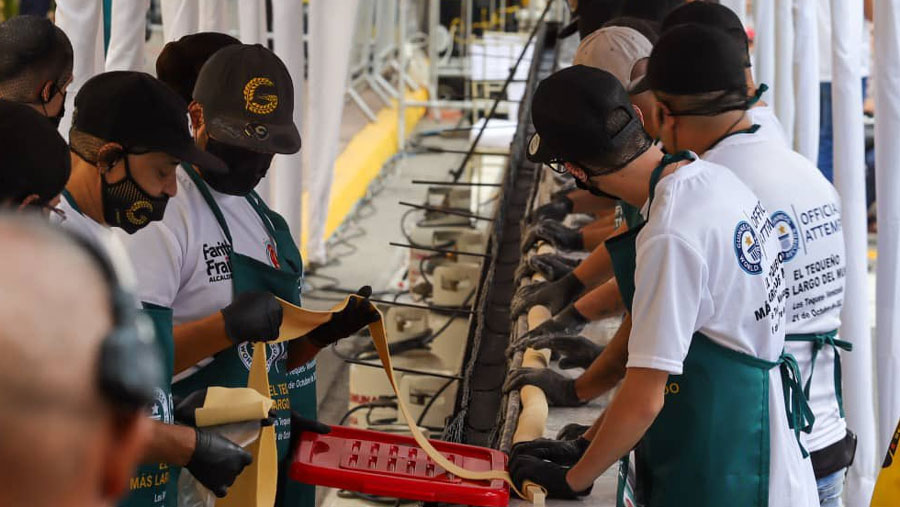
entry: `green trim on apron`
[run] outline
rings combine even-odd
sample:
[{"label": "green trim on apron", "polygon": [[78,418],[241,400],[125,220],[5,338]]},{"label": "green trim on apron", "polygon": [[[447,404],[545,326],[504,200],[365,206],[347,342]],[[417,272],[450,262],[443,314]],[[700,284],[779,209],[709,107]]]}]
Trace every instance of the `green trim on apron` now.
[{"label": "green trim on apron", "polygon": [[[299,304],[302,275],[302,259],[284,219],[267,207],[254,191],[245,198],[259,216],[275,246],[277,268],[231,250],[229,256],[234,294],[250,291],[267,291],[293,304]],[[290,409],[310,419],[316,419],[316,376],[315,359],[290,373],[286,368],[287,344],[279,343],[267,345],[268,370],[271,396],[274,400],[278,415],[276,427],[280,476],[285,473],[290,464]],[[246,387],[252,356],[252,347],[244,343],[227,348],[216,354],[211,362],[192,375],[172,386],[176,393],[183,395],[207,386]],[[315,503],[315,486],[288,481],[287,487],[279,494],[279,503],[292,506],[312,507]],[[230,245],[234,244],[226,221],[207,185],[193,168],[184,163],[183,168],[201,193]]]},{"label": "green trim on apron", "polygon": [[640,208],[633,206],[622,200],[619,200],[618,203],[621,213],[622,218],[628,229],[632,229],[638,226],[644,222],[644,218],[641,214]]},{"label": "green trim on apron", "polygon": [[747,102],[747,107],[751,108],[755,105],[761,100],[762,96],[769,88],[765,83],[761,83],[758,87],[754,94]]},{"label": "green trim on apron", "polygon": [[[154,391],[154,399],[152,404],[150,418],[168,424],[174,424],[174,411],[172,399],[171,379],[173,375],[174,364],[173,318],[171,309],[143,302],[141,311],[153,322],[155,343],[163,360],[163,381]],[[172,471],[167,463],[141,464],[129,479],[129,494],[117,504],[121,507],[174,507],[177,503],[177,487]],[[74,211],[83,215],[76,201],[69,191],[64,189],[61,194]]]},{"label": "green trim on apron", "polygon": [[803,389],[803,391],[807,399],[810,397],[810,390],[816,362],[819,351],[826,345],[832,346],[834,352],[834,374],[833,372],[836,399],[838,404],[840,416],[845,418],[842,393],[842,378],[841,361],[838,349],[842,349],[849,352],[853,347],[852,343],[842,340],[836,339],[838,330],[834,330],[824,333],[790,334],[786,335],[785,341],[804,342],[811,342],[812,346],[811,363],[809,377]]},{"label": "green trim on apron", "polygon": [[[770,455],[769,414],[769,371],[776,366],[793,361],[793,369],[789,365],[785,384],[786,404],[804,398],[793,373],[800,374],[792,357],[783,355],[777,362],[768,361],[718,345],[702,333],[694,333],[688,353],[684,361],[682,374],[668,376],[664,406],[635,449],[637,474],[636,497],[650,506],[707,506],[732,505],[768,507]],[[629,313],[633,304],[636,243],[642,225],[606,242],[622,297]],[[683,152],[672,156],[667,155],[651,175],[649,194],[651,202],[665,166],[688,157]],[[792,428],[801,428],[803,422],[792,416]]]}]

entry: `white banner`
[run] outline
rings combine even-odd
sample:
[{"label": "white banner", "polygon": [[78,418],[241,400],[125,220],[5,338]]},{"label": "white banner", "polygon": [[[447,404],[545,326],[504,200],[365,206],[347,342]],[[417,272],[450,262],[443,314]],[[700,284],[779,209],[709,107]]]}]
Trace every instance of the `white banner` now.
[{"label": "white banner", "polygon": [[326,260],[325,241],[325,224],[328,212],[334,164],[337,154],[352,39],[351,33],[354,29],[358,0],[311,0],[308,13],[309,23],[308,51],[309,57],[308,102],[306,123],[310,126],[304,144],[308,162],[305,166],[304,188],[308,190],[308,243],[307,250],[310,262],[323,264]]},{"label": "white banner", "polygon": [[820,95],[817,16],[819,0],[798,0],[795,16],[794,63],[793,69],[794,79],[795,112],[794,139],[794,149],[817,165],[820,115]]},{"label": "white banner", "polygon": [[834,137],[834,162],[835,184],[841,196],[843,229],[846,243],[847,266],[844,303],[842,313],[841,337],[853,343],[854,350],[843,355],[844,403],[848,426],[859,438],[855,461],[848,473],[846,492],[847,505],[863,507],[869,504],[876,475],[876,467],[883,449],[876,450],[876,430],[874,404],[872,341],[868,310],[867,269],[867,236],[862,98],[860,56],[862,17],[862,3],[852,0],[833,0],[831,7],[832,47],[832,90]]},{"label": "white banner", "polygon": [[900,271],[898,267],[898,250],[900,246],[900,202],[896,198],[900,193],[900,145],[897,141],[897,135],[900,130],[900,0],[880,0],[874,4],[875,42],[875,94],[876,112],[875,135],[876,164],[878,233],[876,316],[876,341],[879,409],[878,424],[879,429],[876,451],[884,453],[895,424],[900,417],[900,335]]}]

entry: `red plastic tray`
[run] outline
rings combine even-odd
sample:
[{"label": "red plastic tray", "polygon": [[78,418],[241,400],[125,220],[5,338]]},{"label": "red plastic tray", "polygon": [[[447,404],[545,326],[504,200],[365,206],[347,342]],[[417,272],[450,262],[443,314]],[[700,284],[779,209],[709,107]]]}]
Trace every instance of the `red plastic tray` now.
[{"label": "red plastic tray", "polygon": [[[410,436],[338,426],[333,426],[330,434],[322,435],[304,431],[297,447],[290,473],[293,479],[306,483],[361,492],[373,495],[433,502],[442,502],[478,506],[501,507],[509,504],[509,492],[506,483],[500,480],[487,482],[463,479],[448,473],[432,461]],[[506,470],[507,456],[499,451],[487,448],[430,440],[434,447],[452,462],[472,471]]]}]

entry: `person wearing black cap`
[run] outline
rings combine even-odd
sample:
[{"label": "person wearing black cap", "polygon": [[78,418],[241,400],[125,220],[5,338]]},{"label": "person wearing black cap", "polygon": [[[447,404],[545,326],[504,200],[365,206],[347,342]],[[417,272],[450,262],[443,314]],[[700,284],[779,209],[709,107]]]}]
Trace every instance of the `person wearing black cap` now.
[{"label": "person wearing black cap", "polygon": [[239,40],[227,34],[216,32],[201,32],[184,36],[177,40],[167,43],[163,48],[158,57],[155,65],[158,79],[170,86],[188,103],[193,102],[193,92],[199,72],[204,63],[215,53],[226,46],[240,44]]},{"label": "person wearing black cap", "polygon": [[[748,115],[753,123],[760,125],[760,134],[769,136],[776,140],[783,142],[787,146],[785,131],[773,110],[762,98],[763,93],[768,90],[768,86],[764,84],[756,86],[752,72],[748,37],[746,31],[738,15],[726,6],[710,2],[692,2],[681,6],[669,13],[663,21],[661,31],[664,32],[680,24],[693,23],[722,30],[742,49],[741,60],[743,64],[748,96],[752,98],[749,104]],[[643,82],[641,87],[647,89],[647,83]]]},{"label": "person wearing black cap", "polygon": [[[843,414],[839,349],[851,350],[851,344],[837,338],[844,290],[845,248],[841,225],[840,198],[834,187],[810,161],[786,147],[785,143],[762,134],[747,112],[741,61],[743,50],[719,30],[695,24],[677,25],[664,34],[650,59],[647,80],[661,102],[663,142],[668,150],[690,149],[705,159],[727,167],[755,192],[769,211],[779,239],[788,282],[785,350],[797,359],[815,421],[811,433],[802,436],[802,443],[810,453],[822,505],[840,506],[844,471],[852,463],[857,439],[848,429]],[[709,67],[719,69],[716,73],[695,74]]]},{"label": "person wearing black cap", "polygon": [[[148,74],[121,71],[101,74],[87,81],[75,98],[74,118],[70,133],[72,172],[59,207],[65,214],[63,227],[89,239],[124,249],[111,227],[130,235],[163,217],[169,199],[176,194],[175,169],[182,160],[197,164],[210,171],[224,171],[222,161],[195,147],[188,130],[185,103],[169,88]],[[153,435],[143,457],[142,464],[130,482],[130,494],[121,505],[138,506],[169,506],[175,503],[174,482],[170,480],[169,465],[184,466],[210,489],[221,496],[251,459],[248,453],[228,440],[208,431],[174,425],[171,391],[173,341],[171,311],[145,304],[142,311],[153,320],[157,347],[164,359],[165,371],[164,380],[157,388],[151,408]]]},{"label": "person wearing black cap", "polygon": [[[278,335],[283,312],[275,296],[299,305],[303,261],[283,217],[270,210],[253,189],[266,174],[275,153],[297,153],[302,143],[293,119],[294,101],[292,79],[280,58],[261,45],[228,45],[211,56],[202,66],[196,81],[189,110],[196,145],[226,162],[229,172],[222,174],[184,163],[177,173],[178,193],[164,219],[129,239],[128,247],[139,270],[142,299],[173,310],[175,323],[176,395],[212,386],[246,387],[253,354],[253,342],[273,341]],[[378,317],[373,305],[362,298],[302,339],[266,345],[269,379],[278,415],[275,425],[282,480],[286,478],[290,440],[303,430],[328,431],[316,422],[315,354],[323,347],[352,334]],[[280,488],[279,501],[287,505],[314,505],[315,489],[311,486],[296,486],[289,481]],[[291,410],[309,419],[292,429]],[[367,296],[371,290],[365,286],[359,293]]]},{"label": "person wearing black cap", "polygon": [[[573,176],[646,210],[647,223],[607,242],[622,298],[632,317],[624,382],[606,411],[581,440],[566,442],[541,440],[515,445],[510,455],[510,472],[517,485],[528,478],[546,487],[551,496],[572,498],[585,493],[601,473],[641,442],[637,452],[643,472],[639,476],[648,506],[781,505],[816,506],[811,470],[788,423],[785,397],[794,403],[801,388],[795,377],[779,373],[784,339],[784,279],[778,240],[767,212],[754,193],[725,168],[684,152],[666,156],[641,128],[639,111],[633,108],[623,87],[612,75],[598,69],[576,66],[557,72],[540,83],[533,97],[532,116],[536,131],[528,146],[528,157],[544,163],[563,163]],[[803,417],[793,411],[796,427],[806,424]]]},{"label": "person wearing black cap", "polygon": [[0,208],[39,209],[46,215],[62,212],[57,209],[61,193],[69,177],[71,170],[68,146],[53,125],[33,109],[25,105],[0,99],[0,152],[3,160],[0,164]]},{"label": "person wearing black cap", "polygon": [[67,88],[72,81],[73,55],[72,45],[62,30],[45,17],[23,15],[13,17],[0,24],[0,98],[29,105],[58,125],[64,114],[64,105]]}]

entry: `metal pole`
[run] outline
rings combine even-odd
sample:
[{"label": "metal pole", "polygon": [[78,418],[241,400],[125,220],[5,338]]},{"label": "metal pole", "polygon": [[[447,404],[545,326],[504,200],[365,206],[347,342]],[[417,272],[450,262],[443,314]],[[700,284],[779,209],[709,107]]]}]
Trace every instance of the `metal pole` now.
[{"label": "metal pole", "polygon": [[398,151],[402,152],[404,149],[406,133],[406,127],[405,122],[406,118],[406,102],[405,98],[406,90],[405,80],[406,64],[407,66],[405,49],[406,31],[406,20],[407,0],[399,0],[398,5],[399,12],[398,17],[397,44],[398,65],[397,74],[398,106],[397,145]]},{"label": "metal pole", "polygon": [[[438,100],[438,57],[436,45],[436,40],[439,23],[439,0],[429,0],[428,10],[429,26],[428,32],[429,36],[427,49],[429,60],[429,100]],[[439,116],[437,108],[431,108],[431,115],[432,119],[437,120]]]}]

